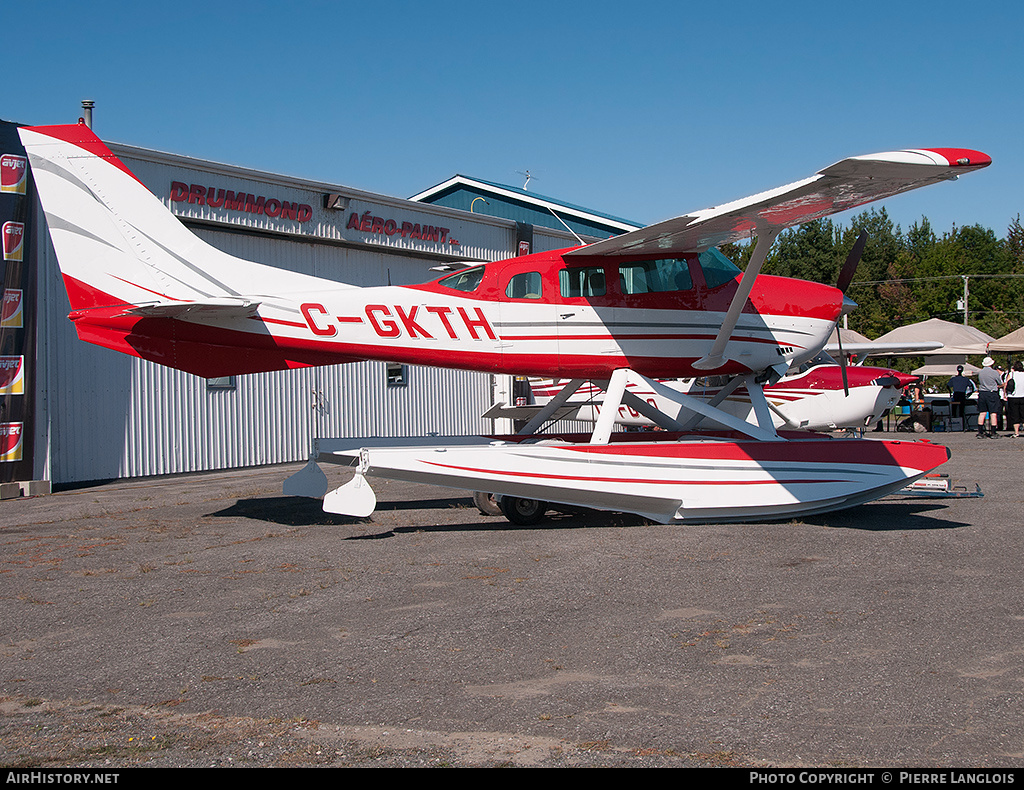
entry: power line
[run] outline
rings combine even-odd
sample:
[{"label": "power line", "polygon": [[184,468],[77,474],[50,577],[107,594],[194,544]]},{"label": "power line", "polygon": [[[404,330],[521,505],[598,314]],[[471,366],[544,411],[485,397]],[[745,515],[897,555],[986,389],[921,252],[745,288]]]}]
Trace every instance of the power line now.
[{"label": "power line", "polygon": [[919,278],[903,278],[886,280],[864,281],[856,281],[850,284],[851,288],[858,285],[901,284],[908,283],[938,281],[943,280],[961,280],[966,277],[971,279],[1018,278],[1024,278],[1024,274],[972,274],[968,275],[950,275]]}]

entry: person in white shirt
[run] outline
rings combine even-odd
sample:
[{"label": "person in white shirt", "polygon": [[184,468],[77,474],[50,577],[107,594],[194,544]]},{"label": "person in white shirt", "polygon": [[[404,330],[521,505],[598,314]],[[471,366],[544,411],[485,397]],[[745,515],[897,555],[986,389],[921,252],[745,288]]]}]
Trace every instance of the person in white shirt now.
[{"label": "person in white shirt", "polygon": [[1006,396],[1007,410],[1007,427],[1012,426],[1013,432],[1010,436],[1019,439],[1021,426],[1024,421],[1024,364],[1020,361],[1015,361],[1005,380],[1003,389]]}]

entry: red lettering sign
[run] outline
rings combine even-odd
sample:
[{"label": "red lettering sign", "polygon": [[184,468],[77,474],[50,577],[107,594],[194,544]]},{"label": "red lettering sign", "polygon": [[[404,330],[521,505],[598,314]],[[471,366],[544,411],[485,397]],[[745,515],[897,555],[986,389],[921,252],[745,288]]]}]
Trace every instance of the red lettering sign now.
[{"label": "red lettering sign", "polygon": [[[436,323],[440,323],[449,338],[455,340],[459,338],[459,331],[451,320],[454,313],[453,308],[445,306],[415,305],[407,307],[401,305],[367,304],[363,311],[368,322],[378,336],[382,338],[396,338],[406,336],[411,339],[435,339]],[[324,305],[316,303],[303,303],[300,308],[309,329],[316,335],[322,337],[332,337],[338,333],[338,323],[362,323],[363,319],[358,316],[332,316]],[[458,307],[457,312],[470,337],[478,341],[484,336],[493,340],[498,339],[481,307],[473,308],[472,314],[462,307]],[[419,318],[421,309],[432,318]]]},{"label": "red lettering sign", "polygon": [[411,337],[415,338],[419,332],[423,337],[432,339],[432,336],[415,321],[415,317],[418,310],[418,306],[413,306],[410,310],[408,316],[401,306],[396,306],[396,311],[404,327]]},{"label": "red lettering sign", "polygon": [[[304,303],[299,307],[309,327],[314,334],[325,337],[334,336],[337,332],[337,327],[329,321],[323,321],[322,316],[328,315],[327,311],[322,305],[313,303]],[[313,316],[313,312],[319,314],[319,320]]]},{"label": "red lettering sign", "polygon": [[392,316],[389,308],[383,305],[367,305],[365,312],[369,321],[378,335],[382,337],[394,338],[400,335],[401,331],[397,324],[392,320],[379,321],[374,313],[380,313],[386,316]]},{"label": "red lettering sign", "polygon": [[439,318],[451,339],[457,339],[457,335],[454,330],[448,318],[452,311],[451,308],[443,306],[426,306],[425,310],[436,315]]},{"label": "red lettering sign", "polygon": [[292,220],[302,223],[308,222],[312,217],[313,211],[310,205],[261,196],[219,188],[173,181],[171,185],[170,201],[218,208],[283,219]]},{"label": "red lettering sign", "polygon": [[450,230],[446,228],[407,222],[403,222],[399,225],[396,220],[374,216],[369,210],[361,215],[355,212],[351,213],[345,228],[373,235],[382,235],[388,237],[398,235],[402,238],[415,239],[457,246],[459,242],[449,236]]},{"label": "red lettering sign", "polygon": [[474,308],[477,316],[475,320],[470,318],[464,308],[459,307],[458,310],[467,328],[474,340],[480,339],[476,331],[477,328],[481,328],[491,340],[496,340],[496,337],[485,317],[481,308],[478,307]]}]

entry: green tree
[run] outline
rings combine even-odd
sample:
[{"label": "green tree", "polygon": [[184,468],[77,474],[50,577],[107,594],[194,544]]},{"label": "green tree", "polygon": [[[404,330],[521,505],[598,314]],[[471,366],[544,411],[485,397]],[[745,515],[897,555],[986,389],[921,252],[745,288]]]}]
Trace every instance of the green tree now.
[{"label": "green tree", "polygon": [[[894,316],[906,314],[909,308],[903,289],[894,289],[890,282],[900,278],[911,262],[907,255],[907,245],[898,226],[894,225],[884,208],[869,210],[853,217],[850,226],[842,231],[839,246],[848,251],[862,231],[867,231],[868,237],[859,267],[847,295],[858,303],[858,307],[848,318],[850,328],[870,337],[876,337],[888,331],[897,320]],[[889,300],[898,295],[895,303]]]},{"label": "green tree", "polygon": [[[959,303],[963,299],[965,277],[969,286],[969,323],[996,337],[1018,328],[1024,321],[1024,230],[1019,215],[1009,224],[1004,240],[982,225],[955,227],[939,237],[925,216],[904,233],[893,223],[884,208],[873,208],[853,217],[847,227],[824,218],[781,232],[765,263],[764,273],[811,280],[830,284],[836,282],[841,268],[861,231],[868,232],[868,239],[856,273],[847,295],[859,305],[848,318],[848,327],[873,338],[905,324],[936,318],[958,322],[964,319]],[[755,244],[725,244],[721,250],[743,268],[748,262]]]},{"label": "green tree", "polygon": [[963,314],[960,303],[964,296],[965,278],[967,278],[969,319],[970,324],[995,337],[1003,335],[1019,326],[1020,296],[1020,283],[1010,276],[1014,273],[1014,260],[1007,243],[999,239],[993,231],[978,225],[954,227],[933,245],[922,258],[920,267],[922,280],[915,287],[922,315],[953,321],[963,321]]},{"label": "green tree", "polygon": [[808,222],[796,228],[786,230],[780,234],[767,259],[763,270],[765,273],[831,284],[836,282],[841,262],[836,240],[836,228],[832,220],[825,218]]}]

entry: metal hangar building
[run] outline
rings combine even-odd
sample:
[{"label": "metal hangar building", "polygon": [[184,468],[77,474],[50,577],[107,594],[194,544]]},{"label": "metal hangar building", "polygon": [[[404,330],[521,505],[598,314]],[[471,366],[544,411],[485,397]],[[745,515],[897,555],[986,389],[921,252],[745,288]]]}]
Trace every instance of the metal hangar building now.
[{"label": "metal hangar building", "polygon": [[[29,186],[17,195],[2,194],[3,222],[24,225],[24,244],[18,261],[4,257],[3,359],[20,359],[20,390],[0,382],[3,409],[0,424],[8,427],[0,453],[0,482],[9,488],[20,481],[21,493],[47,488],[105,480],[206,471],[307,460],[318,438],[474,434],[508,430],[481,416],[493,403],[512,403],[512,377],[369,361],[207,380],[80,341],[68,316],[70,307],[42,214]],[[353,285],[413,284],[439,277],[446,268],[569,246],[619,233],[638,226],[511,187],[458,176],[409,200],[126,145],[107,143],[111,150],[194,234],[232,255]],[[15,123],[2,122],[4,162],[20,153]],[[6,302],[17,295],[20,324],[12,330]],[[16,339],[24,353],[13,353]]]}]

